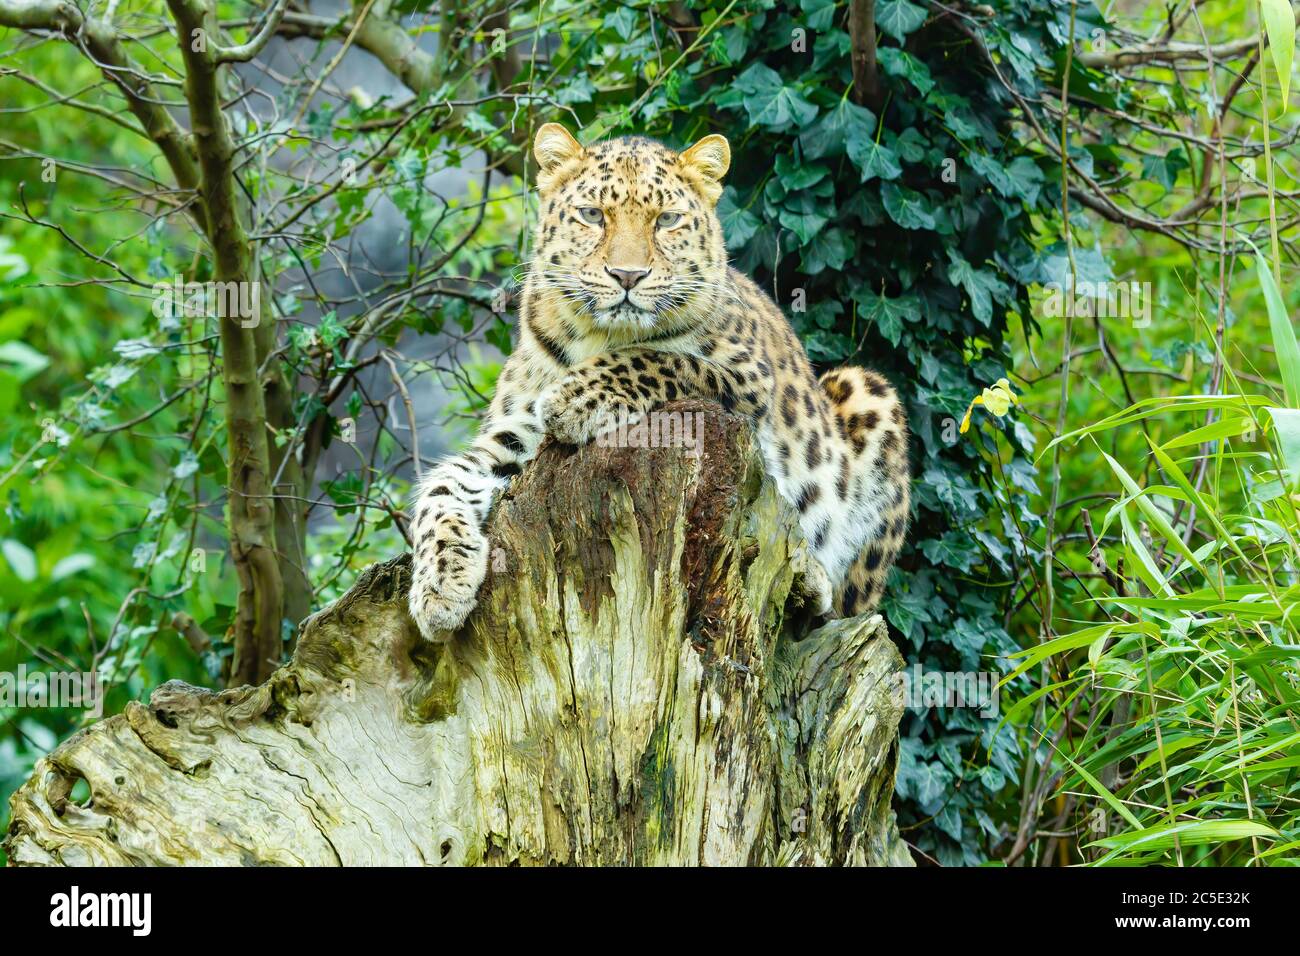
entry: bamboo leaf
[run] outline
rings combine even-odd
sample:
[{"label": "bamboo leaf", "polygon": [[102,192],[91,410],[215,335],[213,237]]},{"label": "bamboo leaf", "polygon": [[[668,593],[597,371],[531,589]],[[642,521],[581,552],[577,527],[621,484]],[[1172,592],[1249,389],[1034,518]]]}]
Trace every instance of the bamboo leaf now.
[{"label": "bamboo leaf", "polygon": [[1152,593],[1167,595],[1176,608],[1178,602],[1175,592],[1159,569],[1145,545],[1137,528],[1125,508],[1119,512],[1123,535],[1133,570]]},{"label": "bamboo leaf", "polygon": [[1101,796],[1103,800],[1132,826],[1142,833],[1141,824],[1137,817],[1096,778],[1066,754],[1060,754],[1082,778]]},{"label": "bamboo leaf", "polygon": [[1133,496],[1133,500],[1149,521],[1166,539],[1171,547],[1190,562],[1209,580],[1209,574],[1193,552],[1183,541],[1166,518],[1143,492],[1123,467],[1107,453],[1103,452],[1104,457],[1129,494]]},{"label": "bamboo leaf", "polygon": [[1300,348],[1283,299],[1267,260],[1256,252],[1256,271],[1265,298],[1272,336],[1284,387],[1287,404],[1289,408],[1300,408]]},{"label": "bamboo leaf", "polygon": [[1226,413],[1243,414],[1248,406],[1262,407],[1271,404],[1264,396],[1232,394],[1161,397],[1141,400],[1121,411],[1089,425],[1072,431],[1058,437],[1049,442],[1039,454],[1038,459],[1059,443],[1075,442],[1086,436],[1108,431],[1118,427],[1168,412],[1201,412],[1211,409],[1217,409]]},{"label": "bamboo leaf", "polygon": [[1272,417],[1283,463],[1289,475],[1290,487],[1294,489],[1300,482],[1300,410],[1294,409],[1268,408],[1268,412]]},{"label": "bamboo leaf", "polygon": [[1182,435],[1163,443],[1162,448],[1169,449],[1196,445],[1228,437],[1235,437],[1248,432],[1255,428],[1255,422],[1249,417],[1235,416],[1222,419],[1211,424],[1190,430]]},{"label": "bamboo leaf", "polygon": [[1280,82],[1283,110],[1287,108],[1290,79],[1295,49],[1295,17],[1289,0],[1261,0],[1261,12],[1272,58]]},{"label": "bamboo leaf", "polygon": [[1169,849],[1175,844],[1175,837],[1183,846],[1212,844],[1254,837],[1276,838],[1280,835],[1275,829],[1255,821],[1243,820],[1209,820],[1191,822],[1172,826],[1164,825],[1099,839],[1094,844],[1113,849],[1141,849],[1145,851]]},{"label": "bamboo leaf", "polygon": [[1148,439],[1153,454],[1164,471],[1169,475],[1188,497],[1189,501],[1197,505],[1210,520],[1219,534],[1221,542],[1225,542],[1243,561],[1247,560],[1237,543],[1235,537],[1229,531],[1222,520],[1213,501],[1207,496],[1197,492],[1175,461],[1164,449]]}]

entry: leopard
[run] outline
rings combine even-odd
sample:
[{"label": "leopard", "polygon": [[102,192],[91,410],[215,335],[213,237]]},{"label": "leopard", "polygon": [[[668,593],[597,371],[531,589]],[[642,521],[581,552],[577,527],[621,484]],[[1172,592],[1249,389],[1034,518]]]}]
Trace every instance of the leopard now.
[{"label": "leopard", "polygon": [[711,132],[680,153],[645,136],[614,137],[583,146],[562,124],[546,123],[533,136],[537,221],[518,297],[517,341],[503,366],[477,435],[466,450],[442,459],[417,480],[410,517],[413,558],[409,610],[421,633],[430,640],[447,640],[473,610],[491,558],[486,527],[494,502],[548,438],[573,446],[591,442],[613,421],[635,422],[662,404],[681,399],[709,399],[751,423],[766,472],[794,511],[811,555],[808,589],[815,614],[829,619],[862,615],[879,607],[888,572],[904,544],[910,513],[909,438],[905,408],[885,376],[857,365],[834,368],[818,376],[795,330],[776,302],[729,262],[718,206],[732,151],[725,136]]}]

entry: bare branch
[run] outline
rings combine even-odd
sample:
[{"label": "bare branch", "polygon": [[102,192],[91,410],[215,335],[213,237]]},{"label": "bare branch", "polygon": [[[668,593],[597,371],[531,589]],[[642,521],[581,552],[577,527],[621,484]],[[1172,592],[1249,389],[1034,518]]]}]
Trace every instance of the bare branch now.
[{"label": "bare branch", "polygon": [[[357,30],[354,43],[380,60],[388,70],[413,92],[424,92],[433,89],[436,69],[434,57],[420,48],[412,38],[397,24],[389,20],[367,17]],[[321,39],[338,32],[346,33],[354,28],[355,22],[350,18],[336,19],[289,11],[285,15],[278,31],[283,36],[302,36]]]},{"label": "bare branch", "polygon": [[[349,42],[374,56],[413,93],[428,93],[439,87],[443,70],[437,58],[420,48],[414,39],[396,22],[386,18],[376,9],[366,16],[364,10],[353,16],[335,19],[288,11],[278,32],[287,37],[301,36],[319,39],[341,33]],[[504,61],[493,61],[492,69],[496,84],[509,83],[518,67],[518,62],[508,56]],[[483,92],[468,74],[464,83],[453,92],[453,101],[472,100]],[[522,151],[501,157],[503,170],[515,175],[523,175],[524,161]],[[517,146],[523,146],[528,132],[526,128],[512,126],[508,131]],[[458,122],[467,111],[456,105],[452,123]],[[500,27],[501,18],[488,18]]]},{"label": "bare branch", "polygon": [[[1081,65],[1091,68],[1111,68],[1152,62],[1171,63],[1188,60],[1219,61],[1230,60],[1250,53],[1258,47],[1258,38],[1253,34],[1246,38],[1213,46],[1182,42],[1147,43],[1105,52],[1093,51],[1081,53],[1075,58]],[[1300,23],[1300,9],[1296,9],[1296,20]]]},{"label": "bare branch", "polygon": [[249,61],[260,53],[275,34],[288,8],[288,0],[277,0],[276,4],[263,24],[246,43],[230,47],[213,46],[213,54],[217,64]]}]

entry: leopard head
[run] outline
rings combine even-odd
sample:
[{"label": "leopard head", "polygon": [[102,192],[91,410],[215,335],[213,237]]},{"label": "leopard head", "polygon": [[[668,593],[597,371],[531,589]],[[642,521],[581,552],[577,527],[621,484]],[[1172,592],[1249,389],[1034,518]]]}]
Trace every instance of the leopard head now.
[{"label": "leopard head", "polygon": [[556,304],[574,324],[641,334],[682,324],[683,318],[704,317],[726,292],[726,250],[716,208],[731,152],[724,136],[708,135],[680,154],[641,137],[619,138],[584,147],[564,128],[554,123],[542,126],[534,140],[540,208],[535,248],[537,254],[525,285],[531,297]]}]

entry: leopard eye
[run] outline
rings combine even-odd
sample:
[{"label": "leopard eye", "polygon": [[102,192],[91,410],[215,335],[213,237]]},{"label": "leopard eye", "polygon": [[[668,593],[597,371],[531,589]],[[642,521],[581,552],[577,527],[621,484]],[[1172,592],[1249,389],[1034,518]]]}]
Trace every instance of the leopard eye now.
[{"label": "leopard eye", "polygon": [[603,224],[603,214],[602,210],[596,207],[579,207],[578,212],[581,219],[589,224],[598,225]]},{"label": "leopard eye", "polygon": [[683,215],[677,212],[663,212],[656,218],[656,226],[659,228],[670,228],[677,225],[682,221]]}]

